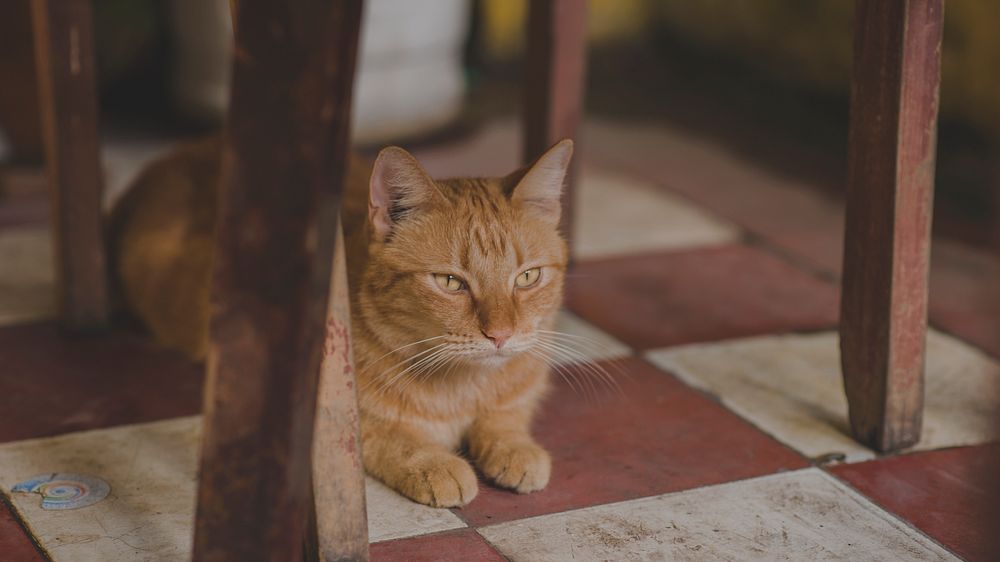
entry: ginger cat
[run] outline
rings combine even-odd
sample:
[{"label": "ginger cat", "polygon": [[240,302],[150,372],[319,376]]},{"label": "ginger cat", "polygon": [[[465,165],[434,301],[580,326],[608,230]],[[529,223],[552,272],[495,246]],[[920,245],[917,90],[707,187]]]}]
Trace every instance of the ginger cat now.
[{"label": "ginger cat", "polygon": [[[544,489],[550,477],[551,457],[529,434],[532,417],[547,388],[553,324],[562,299],[568,248],[558,232],[561,190],[572,153],[572,143],[564,139],[529,167],[500,178],[433,180],[404,149],[384,148],[371,168],[357,157],[350,162],[343,204],[364,464],[367,472],[416,502],[439,507],[461,506],[475,498],[479,486],[471,464],[456,452],[463,446],[476,467],[494,484],[523,493]],[[184,147],[147,168],[113,212],[111,229],[112,253],[117,282],[130,311],[147,326],[157,340],[200,360],[206,354],[219,144],[215,138]]]}]

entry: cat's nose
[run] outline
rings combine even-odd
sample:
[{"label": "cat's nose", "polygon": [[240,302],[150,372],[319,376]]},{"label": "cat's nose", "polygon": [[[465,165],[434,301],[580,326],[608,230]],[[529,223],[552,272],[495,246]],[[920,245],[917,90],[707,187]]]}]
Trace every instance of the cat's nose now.
[{"label": "cat's nose", "polygon": [[503,328],[491,328],[487,330],[482,330],[484,336],[494,344],[497,350],[501,349],[513,334],[513,329],[508,327]]}]

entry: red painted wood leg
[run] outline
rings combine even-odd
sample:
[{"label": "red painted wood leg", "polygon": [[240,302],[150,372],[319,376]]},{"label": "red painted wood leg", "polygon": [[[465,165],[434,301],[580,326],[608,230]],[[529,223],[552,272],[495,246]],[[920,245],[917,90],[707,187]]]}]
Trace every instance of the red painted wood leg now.
[{"label": "red painted wood leg", "polygon": [[852,429],[857,439],[879,451],[895,451],[918,442],[922,418],[924,353],[927,323],[927,289],[943,13],[943,0],[860,0],[856,1],[849,149],[846,229],[840,334],[843,371]]},{"label": "red painted wood leg", "polygon": [[586,65],[586,0],[534,0],[529,3],[528,34],[528,47],[526,57],[524,124],[524,162],[531,162],[557,141],[571,137],[576,143],[576,151],[564,191],[561,229],[572,245],[573,189],[580,157],[578,132],[583,110],[583,99]]},{"label": "red painted wood leg", "polygon": [[317,402],[313,463],[316,546],[315,560],[366,560],[368,555],[367,515],[359,425],[359,416],[352,350],[346,256],[343,245],[343,235],[340,231],[335,252],[326,336]]}]

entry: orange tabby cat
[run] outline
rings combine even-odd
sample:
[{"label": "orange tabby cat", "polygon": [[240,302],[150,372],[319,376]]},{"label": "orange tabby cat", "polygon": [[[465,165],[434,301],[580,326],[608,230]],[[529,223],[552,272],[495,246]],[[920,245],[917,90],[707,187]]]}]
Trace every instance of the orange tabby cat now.
[{"label": "orange tabby cat", "polygon": [[[572,152],[572,142],[561,141],[529,167],[502,178],[433,180],[407,151],[393,147],[381,151],[372,169],[356,158],[349,166],[343,209],[352,310],[352,336],[356,356],[364,466],[369,473],[415,501],[438,507],[463,506],[477,495],[477,480],[471,465],[455,452],[464,444],[476,467],[495,484],[524,493],[545,488],[550,476],[550,457],[529,435],[532,415],[548,386],[548,366],[541,335],[552,328],[560,303],[568,250],[558,231],[561,189]],[[118,282],[129,308],[161,342],[199,359],[205,355],[219,144],[212,140],[185,147],[148,168],[117,207],[112,222],[112,249]]]}]

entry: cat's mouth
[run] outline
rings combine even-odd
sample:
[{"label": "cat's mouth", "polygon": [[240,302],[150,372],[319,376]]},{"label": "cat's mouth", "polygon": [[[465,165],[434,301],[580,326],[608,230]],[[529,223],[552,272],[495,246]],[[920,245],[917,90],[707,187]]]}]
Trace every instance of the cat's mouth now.
[{"label": "cat's mouth", "polygon": [[512,352],[504,350],[494,350],[489,352],[485,352],[478,356],[477,355],[476,361],[479,365],[492,368],[499,367],[507,363],[511,359],[519,353],[515,352]]},{"label": "cat's mouth", "polygon": [[506,345],[500,348],[492,346],[483,349],[473,357],[479,363],[489,366],[498,366],[503,364],[511,359],[524,353],[530,346],[516,345]]}]

